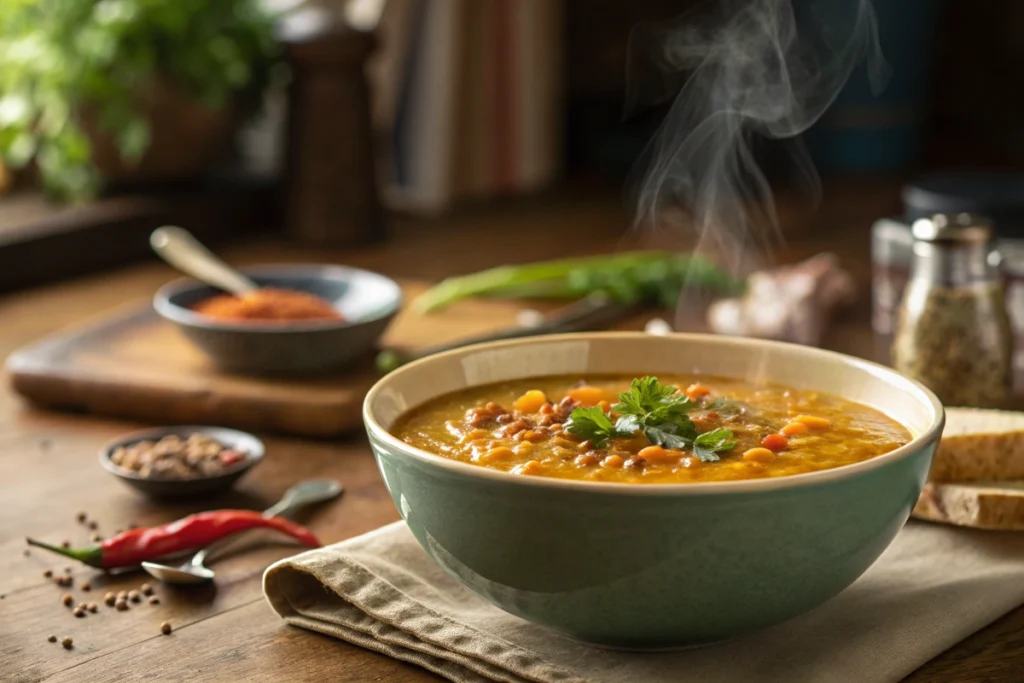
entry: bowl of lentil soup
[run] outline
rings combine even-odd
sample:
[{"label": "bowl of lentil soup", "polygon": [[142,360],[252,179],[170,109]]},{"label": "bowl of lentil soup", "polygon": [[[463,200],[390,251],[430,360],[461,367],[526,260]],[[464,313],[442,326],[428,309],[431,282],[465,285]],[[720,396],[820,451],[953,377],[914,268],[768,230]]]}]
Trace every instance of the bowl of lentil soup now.
[{"label": "bowl of lentil soup", "polygon": [[816,607],[849,586],[877,559],[906,521],[925,480],[944,421],[943,407],[928,389],[890,369],[836,353],[784,343],[703,335],[654,336],[637,333],[589,333],[541,337],[467,347],[417,361],[382,378],[367,395],[363,416],[382,477],[400,513],[427,553],[477,594],[506,611],[573,638],[602,646],[648,650],[692,646],[724,640],[787,620]]},{"label": "bowl of lentil soup", "polygon": [[[402,304],[401,288],[396,282],[380,274],[350,267],[312,264],[284,264],[259,266],[240,270],[263,289],[242,307],[214,287],[189,278],[179,279],[164,286],[155,294],[153,304],[159,315],[176,326],[220,368],[234,372],[256,374],[313,374],[342,368],[371,352]],[[315,301],[338,313],[337,317],[326,317],[313,305]],[[310,301],[296,301],[294,297],[306,295]],[[277,300],[287,293],[293,294],[290,300]],[[300,314],[306,317],[286,317]]]}]

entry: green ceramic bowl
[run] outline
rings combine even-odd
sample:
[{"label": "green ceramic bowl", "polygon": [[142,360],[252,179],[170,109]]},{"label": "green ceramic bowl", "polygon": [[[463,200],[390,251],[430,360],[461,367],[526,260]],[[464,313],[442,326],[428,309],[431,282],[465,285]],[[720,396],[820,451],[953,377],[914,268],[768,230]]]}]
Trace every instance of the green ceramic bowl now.
[{"label": "green ceramic bowl", "polygon": [[[651,336],[638,333],[595,333],[536,338],[468,347],[417,361],[382,378],[367,395],[363,417],[383,478],[402,516],[429,555],[479,595],[504,610],[578,640],[602,646],[635,649],[666,649],[717,642],[785,621],[818,606],[850,585],[878,558],[906,522],[925,480],[945,420],[942,406],[929,390],[889,369],[840,354],[788,344],[700,335]],[[831,470],[775,479],[690,484],[630,485],[516,476],[439,457],[401,442],[387,431],[402,413],[442,394],[486,383],[557,374],[623,373],[633,375],[688,372],[782,382],[797,388],[827,392],[879,409],[905,425],[915,437],[908,445],[872,460]]]}]

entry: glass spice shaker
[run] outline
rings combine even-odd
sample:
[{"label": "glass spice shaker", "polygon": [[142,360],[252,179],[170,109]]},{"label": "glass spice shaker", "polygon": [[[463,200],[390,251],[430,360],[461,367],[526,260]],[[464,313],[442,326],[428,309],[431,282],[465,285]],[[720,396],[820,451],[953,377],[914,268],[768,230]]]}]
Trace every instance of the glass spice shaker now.
[{"label": "glass spice shaker", "polygon": [[929,387],[946,406],[1002,407],[1012,388],[1012,331],[1005,300],[1004,288],[998,270],[989,260],[992,227],[986,220],[968,214],[940,215],[918,220],[912,225],[913,251],[910,279],[905,290],[894,335],[892,361],[897,370]]}]

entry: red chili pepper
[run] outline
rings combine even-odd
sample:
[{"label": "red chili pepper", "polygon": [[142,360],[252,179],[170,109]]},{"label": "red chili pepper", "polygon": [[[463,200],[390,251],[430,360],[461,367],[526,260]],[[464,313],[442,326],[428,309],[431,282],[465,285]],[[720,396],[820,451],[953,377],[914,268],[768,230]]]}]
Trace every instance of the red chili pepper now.
[{"label": "red chili pepper", "polygon": [[93,546],[75,549],[58,547],[27,538],[28,543],[80,561],[93,567],[108,568],[136,566],[143,561],[152,560],[180,552],[199,548],[225,537],[254,528],[274,529],[292,537],[310,547],[320,547],[320,542],[310,530],[281,517],[264,517],[260,512],[245,510],[220,510],[194,514],[162,526],[129,530]]}]

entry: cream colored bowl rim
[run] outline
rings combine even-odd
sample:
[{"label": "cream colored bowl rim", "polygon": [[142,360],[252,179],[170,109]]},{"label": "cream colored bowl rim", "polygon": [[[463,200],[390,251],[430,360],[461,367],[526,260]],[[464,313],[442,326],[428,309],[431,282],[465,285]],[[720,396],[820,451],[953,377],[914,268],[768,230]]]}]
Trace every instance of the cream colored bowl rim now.
[{"label": "cream colored bowl rim", "polygon": [[[539,336],[471,345],[425,357],[401,367],[382,377],[367,393],[363,406],[363,419],[370,436],[396,453],[447,471],[479,479],[537,488],[550,488],[583,492],[641,496],[727,494],[793,489],[855,477],[909,457],[940,437],[945,421],[944,408],[936,396],[923,385],[883,365],[834,351],[777,341],[706,334],[678,333],[658,337],[642,332],[590,332]],[[928,405],[931,413],[931,424],[904,446],[871,459],[822,471],[780,477],[719,482],[695,482],[674,484],[656,483],[635,484],[573,480],[539,476],[524,476],[470,464],[431,453],[403,442],[381,426],[372,413],[372,406],[377,395],[398,377],[419,367],[451,358],[493,349],[504,349],[541,343],[611,339],[643,341],[666,337],[680,341],[711,342],[724,346],[779,348],[840,363],[875,376],[905,392],[908,398]]]}]

